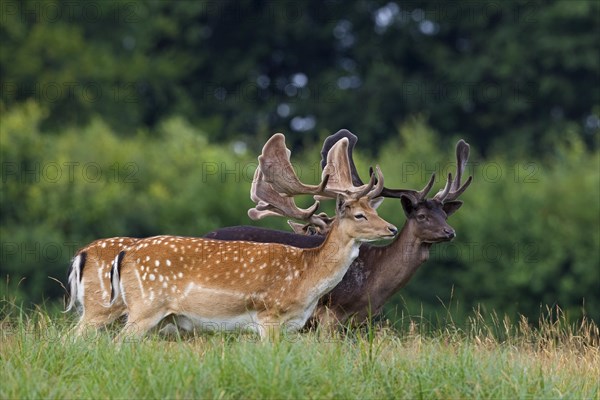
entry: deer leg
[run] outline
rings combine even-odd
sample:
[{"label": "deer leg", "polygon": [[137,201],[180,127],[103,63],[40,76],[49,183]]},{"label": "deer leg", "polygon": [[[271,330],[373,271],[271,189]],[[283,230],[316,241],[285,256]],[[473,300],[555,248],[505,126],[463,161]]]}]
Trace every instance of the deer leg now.
[{"label": "deer leg", "polygon": [[130,311],[127,322],[119,334],[114,338],[115,342],[120,343],[137,338],[141,338],[143,336],[151,329],[160,323],[160,321],[168,314],[165,312],[155,313],[157,312],[149,313],[134,313]]},{"label": "deer leg", "polygon": [[318,330],[328,333],[333,333],[339,325],[340,321],[335,311],[327,306],[318,307],[314,315],[315,320]]},{"label": "deer leg", "polygon": [[118,318],[118,315],[94,315],[88,318],[85,313],[77,324],[74,329],[74,334],[76,337],[80,337],[90,330],[92,329],[98,331]]},{"label": "deer leg", "polygon": [[281,334],[281,321],[277,318],[273,316],[269,315],[265,315],[258,318],[257,330],[260,336],[261,340],[266,341],[271,341],[276,342],[280,340]]},{"label": "deer leg", "polygon": [[126,307],[122,304],[116,307],[106,307],[99,304],[94,304],[92,305],[84,306],[82,316],[74,328],[73,332],[76,337],[79,337],[85,334],[89,329],[93,329],[97,331],[103,328],[117,319],[126,313]]}]

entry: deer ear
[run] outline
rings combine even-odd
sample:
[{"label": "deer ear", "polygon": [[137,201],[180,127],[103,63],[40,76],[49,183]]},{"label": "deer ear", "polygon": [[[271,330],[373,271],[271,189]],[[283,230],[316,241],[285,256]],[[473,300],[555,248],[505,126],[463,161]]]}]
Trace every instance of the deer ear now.
[{"label": "deer ear", "polygon": [[455,212],[462,206],[463,202],[459,200],[455,200],[453,201],[449,201],[444,203],[442,207],[445,213],[449,216]]},{"label": "deer ear", "polygon": [[376,210],[382,203],[384,199],[384,197],[377,197],[373,199],[369,201],[369,203],[372,208]]},{"label": "deer ear", "polygon": [[410,197],[406,195],[401,195],[400,198],[403,209],[407,218],[411,215],[416,207],[416,202]]},{"label": "deer ear", "polygon": [[337,194],[336,205],[336,214],[341,217],[344,216],[346,208],[346,203],[345,198],[341,195]]},{"label": "deer ear", "polygon": [[305,230],[305,225],[301,224],[291,220],[287,220],[289,226],[290,226],[294,233],[299,234],[305,234],[304,228]]}]

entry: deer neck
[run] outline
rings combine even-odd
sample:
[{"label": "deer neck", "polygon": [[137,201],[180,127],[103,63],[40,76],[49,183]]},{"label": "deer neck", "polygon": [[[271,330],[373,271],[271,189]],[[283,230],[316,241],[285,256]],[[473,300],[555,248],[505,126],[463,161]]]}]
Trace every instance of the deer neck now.
[{"label": "deer neck", "polygon": [[372,279],[367,291],[370,295],[374,307],[379,303],[383,304],[398,290],[404,286],[409,281],[416,271],[429,257],[431,243],[421,241],[415,234],[409,223],[406,223],[397,237],[392,243],[387,246],[378,248],[370,246],[369,251],[374,262],[365,263],[374,270],[370,275]]},{"label": "deer neck", "polygon": [[360,242],[356,240],[343,231],[337,222],[335,222],[324,242],[319,247],[307,250],[304,254],[304,263],[307,267],[305,271],[306,276],[301,282],[300,286],[305,289],[311,292],[316,292],[317,299],[331,290],[339,283],[350,266],[359,253]]}]

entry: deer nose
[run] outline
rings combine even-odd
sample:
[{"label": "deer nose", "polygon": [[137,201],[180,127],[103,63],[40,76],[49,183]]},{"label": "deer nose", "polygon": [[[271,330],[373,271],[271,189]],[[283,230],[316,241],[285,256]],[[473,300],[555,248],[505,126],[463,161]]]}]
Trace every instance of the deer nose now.
[{"label": "deer nose", "polygon": [[398,229],[395,226],[391,225],[389,227],[388,225],[388,229],[394,236],[398,233]]},{"label": "deer nose", "polygon": [[449,228],[445,228],[444,231],[448,238],[452,239],[452,238],[456,237],[456,235],[454,229]]}]

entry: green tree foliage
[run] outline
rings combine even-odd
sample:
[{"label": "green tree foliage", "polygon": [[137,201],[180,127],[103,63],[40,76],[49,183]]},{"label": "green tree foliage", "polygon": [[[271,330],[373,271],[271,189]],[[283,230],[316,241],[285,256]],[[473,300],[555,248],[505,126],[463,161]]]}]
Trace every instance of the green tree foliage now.
[{"label": "green tree foliage", "polygon": [[2,77],[2,99],[9,105],[34,97],[49,109],[42,126],[47,130],[73,123],[84,124],[98,114],[121,135],[132,126],[154,126],[169,115],[180,114],[205,130],[209,138],[222,141],[243,137],[256,147],[272,131],[288,131],[295,145],[315,143],[322,134],[343,126],[368,135],[363,144],[374,154],[383,140],[390,138],[405,119],[416,112],[428,115],[431,125],[445,136],[463,135],[486,153],[492,147],[509,151],[542,153],[552,148],[566,128],[577,131],[588,145],[595,145],[600,124],[600,50],[596,44],[600,26],[600,4],[593,1],[462,1],[444,2],[425,0],[407,2],[353,1],[258,1],[186,2],[41,1],[4,1],[0,29],[0,73]]}]

